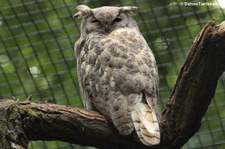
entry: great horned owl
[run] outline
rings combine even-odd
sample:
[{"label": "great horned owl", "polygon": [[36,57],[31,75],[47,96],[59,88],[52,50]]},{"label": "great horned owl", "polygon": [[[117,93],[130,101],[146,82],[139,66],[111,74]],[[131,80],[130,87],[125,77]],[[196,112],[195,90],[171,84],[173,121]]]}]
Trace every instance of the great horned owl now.
[{"label": "great horned owl", "polygon": [[112,7],[106,6],[92,9],[84,5],[78,5],[78,11],[73,17],[82,17],[81,30],[80,38],[75,44],[75,53],[77,60],[77,68],[80,88],[84,106],[88,109],[99,111],[102,114],[110,121],[111,121],[118,130],[121,135],[129,135],[135,130],[139,138],[142,143],[149,146],[159,144],[160,140],[159,119],[160,114],[158,104],[157,106],[158,90],[158,73],[155,59],[153,54],[138,28],[136,21],[132,18],[137,12],[137,8],[129,6],[119,7]]}]

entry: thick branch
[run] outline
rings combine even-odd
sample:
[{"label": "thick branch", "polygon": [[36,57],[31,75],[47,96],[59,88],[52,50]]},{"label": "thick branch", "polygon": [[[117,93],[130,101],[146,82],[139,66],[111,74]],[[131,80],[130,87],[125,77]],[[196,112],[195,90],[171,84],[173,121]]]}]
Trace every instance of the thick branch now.
[{"label": "thick branch", "polygon": [[223,22],[219,25],[215,27],[215,21],[212,19],[203,29],[200,34],[196,39],[195,42],[190,51],[186,61],[181,70],[179,76],[172,94],[170,99],[163,114],[162,122],[161,126],[163,131],[163,143],[168,144],[169,148],[178,148],[182,146],[199,128],[201,124],[201,120],[207,109],[214,95],[216,88],[218,79],[225,70],[225,22]]},{"label": "thick branch", "polygon": [[[96,112],[78,108],[68,106],[45,103],[21,102],[10,100],[6,100],[1,102],[0,103],[2,106],[0,113],[1,113],[6,109],[12,109],[5,112],[7,113],[4,117],[0,117],[0,122],[6,122],[3,124],[0,123],[0,128],[2,125],[6,127],[6,128],[0,130],[0,140],[5,140],[0,143],[0,148],[3,146],[4,142],[10,144],[15,144],[15,140],[19,141],[24,140],[26,141],[21,145],[26,148],[28,141],[37,140],[59,140],[82,145],[94,146],[100,148],[106,148],[110,149],[121,148],[133,148],[144,147],[142,144],[135,142],[131,136],[126,137],[120,136],[115,128],[109,123],[106,120],[103,116]],[[13,149],[12,147],[3,149]],[[20,128],[19,132],[15,129]],[[21,140],[16,140],[19,138]]]},{"label": "thick branch", "polygon": [[[43,103],[21,102],[9,100],[0,101],[0,148],[9,149],[13,149],[16,145],[20,148],[27,148],[28,141],[35,140],[59,140],[77,144],[93,146],[100,148],[106,148],[110,149],[121,148],[139,148],[137,149],[148,148],[143,145],[134,141],[136,135],[126,136],[120,136],[113,126],[105,120],[105,118],[98,113],[93,111],[89,111],[73,107],[60,105]],[[212,19],[204,28],[192,47],[185,63],[181,70],[176,84],[165,110],[162,115],[161,126],[161,131],[162,139],[160,145],[151,147],[147,147],[152,149],[163,148],[169,148],[174,149],[179,148],[199,129],[202,117],[205,113],[210,102],[215,92],[217,81],[225,69],[225,22],[224,22],[217,26],[214,25],[214,21]]]}]

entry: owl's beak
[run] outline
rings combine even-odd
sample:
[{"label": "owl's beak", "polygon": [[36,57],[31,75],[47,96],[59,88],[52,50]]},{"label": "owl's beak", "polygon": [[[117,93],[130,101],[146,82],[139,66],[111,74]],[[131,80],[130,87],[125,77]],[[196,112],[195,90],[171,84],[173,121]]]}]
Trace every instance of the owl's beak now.
[{"label": "owl's beak", "polygon": [[105,31],[105,32],[109,33],[110,32],[111,24],[107,23],[107,25],[106,23],[104,29]]}]

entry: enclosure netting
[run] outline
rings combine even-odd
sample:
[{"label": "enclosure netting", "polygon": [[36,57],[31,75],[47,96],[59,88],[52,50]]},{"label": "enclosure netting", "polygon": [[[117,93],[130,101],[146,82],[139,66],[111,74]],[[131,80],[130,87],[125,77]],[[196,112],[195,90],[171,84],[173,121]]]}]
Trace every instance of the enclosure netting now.
[{"label": "enclosure netting", "polygon": [[[162,111],[167,102],[174,86],[180,69],[183,64],[194,39],[203,27],[211,18],[215,18],[218,23],[222,22],[225,18],[225,12],[218,2],[213,0],[209,1],[200,0],[198,1],[187,2],[175,0],[165,0],[161,1],[155,0],[90,0],[17,0],[1,0],[0,5],[0,98],[10,98],[13,96],[22,100],[26,99],[29,95],[33,95],[33,101],[38,102],[49,102],[80,107],[82,106],[80,99],[78,83],[76,71],[76,62],[73,49],[75,41],[79,38],[79,30],[80,20],[73,20],[72,15],[77,11],[75,7],[79,4],[85,4],[93,8],[105,5],[112,5],[116,6],[127,5],[138,6],[139,12],[135,18],[141,31],[155,55],[157,61],[160,77],[160,97],[159,101]],[[201,129],[184,145],[183,149],[205,148],[208,149],[225,149],[225,76],[223,75],[218,82],[216,93],[202,121]],[[77,145],[72,145],[67,143],[54,141],[48,142],[37,141],[29,144],[29,149],[62,149],[85,148]]]}]

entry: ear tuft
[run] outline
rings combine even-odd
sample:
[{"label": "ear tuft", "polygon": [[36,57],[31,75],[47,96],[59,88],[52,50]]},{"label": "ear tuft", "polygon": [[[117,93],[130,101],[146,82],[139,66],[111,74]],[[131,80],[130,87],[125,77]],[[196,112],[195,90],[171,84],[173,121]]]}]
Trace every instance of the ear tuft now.
[{"label": "ear tuft", "polygon": [[134,16],[135,15],[137,14],[137,10],[138,8],[134,6],[123,6],[125,7],[121,7],[120,12],[129,13]]},{"label": "ear tuft", "polygon": [[78,5],[77,8],[79,10],[75,15],[74,13],[73,18],[78,18],[86,15],[91,13],[91,10],[88,6],[84,5]]}]

